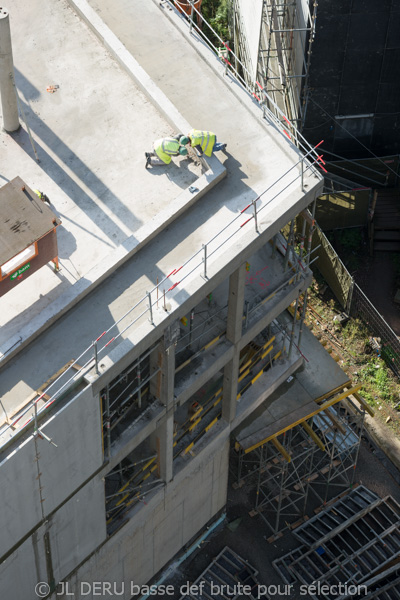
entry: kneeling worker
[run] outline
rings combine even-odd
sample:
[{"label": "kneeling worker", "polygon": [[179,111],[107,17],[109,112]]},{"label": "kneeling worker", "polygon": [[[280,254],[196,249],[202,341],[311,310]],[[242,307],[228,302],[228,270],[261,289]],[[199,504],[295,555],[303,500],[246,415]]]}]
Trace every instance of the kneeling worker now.
[{"label": "kneeling worker", "polygon": [[189,142],[192,147],[197,149],[200,154],[204,154],[210,158],[213,152],[225,150],[227,144],[217,142],[217,137],[215,133],[208,131],[204,131],[192,129],[188,134]]},{"label": "kneeling worker", "polygon": [[181,134],[174,137],[168,137],[156,140],[154,143],[154,152],[145,152],[146,161],[145,168],[147,169],[149,165],[156,165],[169,164],[174,156],[180,155],[185,156],[189,153],[185,147],[189,143],[189,139]]}]

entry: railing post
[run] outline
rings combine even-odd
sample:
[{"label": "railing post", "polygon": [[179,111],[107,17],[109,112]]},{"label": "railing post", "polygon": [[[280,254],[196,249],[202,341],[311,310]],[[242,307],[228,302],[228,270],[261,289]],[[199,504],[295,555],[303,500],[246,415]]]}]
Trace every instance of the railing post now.
[{"label": "railing post", "polygon": [[205,244],[203,244],[204,254],[203,260],[204,266],[204,278],[207,279],[208,279],[207,274],[207,245]]},{"label": "railing post", "polygon": [[151,294],[150,292],[146,292],[147,296],[148,296],[149,302],[150,317],[149,319],[152,325],[154,325],[153,315],[152,304],[151,298]]},{"label": "railing post", "polygon": [[304,157],[302,157],[301,162],[301,189],[303,193],[304,191]]},{"label": "railing post", "polygon": [[190,318],[190,322],[189,327],[190,327],[189,332],[189,344],[188,346],[191,350],[193,331],[194,313],[194,309],[191,310]]},{"label": "railing post", "polygon": [[110,405],[109,390],[109,386],[107,386],[106,391],[106,428],[107,450],[107,460],[110,461],[111,457],[111,426],[110,422],[111,418],[110,413]]},{"label": "railing post", "polygon": [[91,344],[93,344],[94,354],[95,366],[96,374],[99,374],[98,363],[98,357],[97,344],[97,340],[96,340]]},{"label": "railing post", "polygon": [[137,367],[137,371],[138,389],[138,408],[141,408],[142,403],[141,392],[141,375],[140,362],[139,362]]},{"label": "railing post", "polygon": [[294,341],[295,329],[296,322],[297,318],[298,305],[299,301],[299,294],[296,299],[296,303],[295,304],[293,322],[291,331],[290,336],[290,341],[288,353],[288,358],[290,358]]},{"label": "railing post", "polygon": [[194,7],[193,0],[189,0],[189,3],[191,7],[190,19],[189,32],[191,35],[193,26],[193,21]]},{"label": "railing post", "polygon": [[258,229],[257,214],[257,210],[256,201],[258,200],[254,200],[252,201],[254,213],[255,226],[255,230],[257,234],[258,233]]}]

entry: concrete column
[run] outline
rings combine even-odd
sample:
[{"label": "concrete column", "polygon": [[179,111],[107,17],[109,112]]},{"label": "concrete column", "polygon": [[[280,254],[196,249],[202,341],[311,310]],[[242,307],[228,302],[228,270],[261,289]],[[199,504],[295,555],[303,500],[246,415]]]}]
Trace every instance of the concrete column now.
[{"label": "concrete column", "polygon": [[245,268],[245,262],[230,276],[229,285],[228,310],[227,321],[227,331],[226,336],[228,340],[235,344],[238,342],[242,335],[243,317],[244,293],[244,287],[246,271]]},{"label": "concrete column", "polygon": [[157,449],[159,457],[159,477],[167,483],[173,479],[173,443],[174,421],[174,412],[173,407],[167,412],[164,422],[160,426],[157,439]]},{"label": "concrete column", "polygon": [[235,345],[235,349],[233,359],[224,367],[222,410],[222,418],[228,422],[230,422],[236,417],[238,373],[240,353],[238,343],[242,335],[244,303],[245,279],[246,272],[244,263],[231,275],[229,283],[228,313],[227,320],[227,339]]},{"label": "concrete column", "polygon": [[159,399],[166,408],[166,414],[159,428],[157,439],[157,449],[159,456],[159,474],[160,478],[167,482],[171,481],[173,477],[173,442],[174,420],[174,388],[175,366],[175,338],[171,336],[171,332],[167,329],[163,342],[159,345],[161,372],[161,383]]},{"label": "concrete column", "polygon": [[20,126],[19,119],[16,93],[13,82],[13,77],[14,73],[9,18],[9,14],[6,8],[0,8],[0,90],[3,120],[3,127],[5,131],[10,132],[18,130]]}]

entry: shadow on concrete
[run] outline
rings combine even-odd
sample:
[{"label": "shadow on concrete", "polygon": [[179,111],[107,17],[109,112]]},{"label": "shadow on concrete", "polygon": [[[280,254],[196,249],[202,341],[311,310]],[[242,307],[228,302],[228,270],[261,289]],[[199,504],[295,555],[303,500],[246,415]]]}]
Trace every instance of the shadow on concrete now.
[{"label": "shadow on concrete", "polygon": [[71,232],[62,225],[60,225],[57,230],[58,256],[61,259],[68,259],[71,255],[77,249],[77,245],[75,237]]},{"label": "shadow on concrete", "polygon": [[[55,213],[60,218],[62,222],[68,221],[72,223],[77,227],[81,229],[90,235],[94,238],[100,241],[104,244],[108,246],[109,248],[114,249],[116,245],[110,244],[111,243],[105,241],[104,239],[97,235],[93,232],[82,226],[78,221],[71,219],[66,215],[56,210],[55,210],[53,206],[52,209]],[[73,249],[76,249],[76,241],[75,244],[75,248]],[[72,234],[71,235],[73,238]],[[66,257],[65,255],[64,258]]]},{"label": "shadow on concrete", "polygon": [[[125,331],[127,336],[146,322],[147,312],[133,325],[127,326],[136,316],[147,309],[148,305],[146,294],[173,269],[182,266],[178,264],[171,264],[167,258],[181,244],[186,256],[189,243],[193,244],[189,251],[192,256],[201,249],[203,243],[209,242],[207,230],[203,232],[204,238],[196,237],[195,244],[186,239],[208,221],[211,215],[215,215],[220,208],[226,207],[235,215],[243,208],[246,201],[257,196],[256,192],[245,183],[246,176],[241,169],[241,163],[229,154],[226,162],[231,176],[223,180],[179,219],[168,226],[168,235],[158,236],[156,243],[147,245],[111,275],[98,287],[92,291],[65,315],[19,353],[19,357],[34,365],[39,352],[45,369],[13,374],[17,361],[11,361],[2,368],[6,380],[17,376],[35,390],[71,359],[76,357],[90,345],[91,341],[105,331],[109,332],[101,341],[104,345],[111,342],[105,353],[109,353],[124,337],[117,337],[118,330]],[[167,303],[172,297],[181,303],[187,301],[191,295],[184,289],[185,281],[167,296]],[[145,299],[131,315],[123,319],[117,328],[108,329],[142,298]],[[188,266],[190,270],[198,264],[196,276],[201,277],[201,254],[198,254]],[[178,278],[173,277],[159,286],[159,296],[161,299],[163,288],[167,290]],[[152,302],[156,302],[156,292],[152,293]],[[221,230],[226,224],[221,216]],[[83,277],[76,285],[82,284]],[[100,353],[100,361],[104,354]],[[118,338],[112,341],[113,336]]]},{"label": "shadow on concrete", "polygon": [[[35,113],[25,101],[23,106],[30,128],[59,158],[99,198],[107,199],[107,203],[118,205],[117,215],[132,231],[136,230],[142,222],[137,219],[133,214],[120,200],[51,129]],[[61,166],[56,163],[44,149],[35,142],[36,147],[40,161],[40,166],[53,181],[89,216],[93,219],[89,212],[101,213],[102,231],[111,239],[115,239],[114,232],[120,240],[126,239],[126,234],[102,210],[66,172]],[[20,71],[16,70],[16,77],[18,88],[25,94],[25,89],[29,98],[25,95],[26,100],[37,98],[40,94],[25,77]],[[32,151],[26,132],[22,128],[11,136],[29,156]]]},{"label": "shadow on concrete", "polygon": [[193,159],[186,159],[186,158],[179,160],[173,158],[171,163],[168,165],[155,165],[151,166],[147,169],[147,173],[157,176],[165,176],[176,185],[183,189],[187,189],[191,185],[195,184],[198,178],[198,177],[194,172],[190,170],[190,166],[193,165]]}]

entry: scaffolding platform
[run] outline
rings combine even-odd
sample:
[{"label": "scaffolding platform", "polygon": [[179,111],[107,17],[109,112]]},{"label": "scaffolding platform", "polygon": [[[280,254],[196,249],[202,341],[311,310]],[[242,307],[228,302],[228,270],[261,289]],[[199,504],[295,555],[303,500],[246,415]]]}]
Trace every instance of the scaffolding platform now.
[{"label": "scaffolding platform", "polygon": [[[303,330],[301,351],[304,359],[304,368],[298,370],[294,378],[280,386],[278,390],[270,395],[249,421],[245,420],[236,434],[236,440],[242,449],[248,452],[263,443],[266,439],[276,436],[324,409],[315,401],[322,402],[330,398],[330,394],[350,386],[350,382],[347,375],[327,352],[321,352],[321,344],[305,326]],[[323,378],[320,373],[324,373]]]}]

